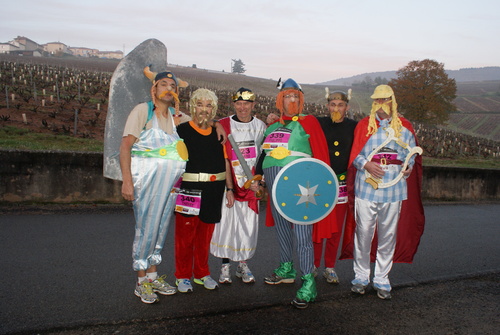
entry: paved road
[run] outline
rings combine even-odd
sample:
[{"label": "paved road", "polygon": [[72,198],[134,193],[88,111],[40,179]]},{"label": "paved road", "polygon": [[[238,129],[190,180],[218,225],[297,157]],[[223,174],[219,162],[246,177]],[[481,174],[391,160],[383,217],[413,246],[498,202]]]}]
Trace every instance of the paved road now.
[{"label": "paved road", "polygon": [[[133,216],[131,210],[111,210],[97,206],[71,206],[56,210],[2,210],[0,218],[0,265],[3,271],[0,281],[0,334],[20,332],[27,333],[67,327],[117,323],[135,320],[152,320],[227,313],[236,310],[244,311],[259,307],[288,305],[301,284],[269,286],[263,283],[262,278],[278,265],[278,253],[273,229],[261,227],[258,251],[249,264],[258,280],[256,284],[246,285],[238,281],[211,292],[196,285],[193,294],[179,294],[161,298],[160,303],[153,305],[142,304],[133,294],[134,274],[131,270],[131,242],[133,238]],[[481,204],[477,205],[425,205],[427,224],[418,253],[413,264],[395,264],[391,274],[391,281],[394,287],[394,299],[400,298],[398,291],[410,286],[500,272],[500,204]],[[332,286],[318,280],[319,303],[345,296],[350,287],[349,282],[353,275],[351,260],[337,262],[337,269],[342,281],[339,286]],[[159,267],[173,282],[173,234],[169,233],[164,254],[165,261]],[[219,261],[211,257],[210,263],[214,278],[218,276]]]}]

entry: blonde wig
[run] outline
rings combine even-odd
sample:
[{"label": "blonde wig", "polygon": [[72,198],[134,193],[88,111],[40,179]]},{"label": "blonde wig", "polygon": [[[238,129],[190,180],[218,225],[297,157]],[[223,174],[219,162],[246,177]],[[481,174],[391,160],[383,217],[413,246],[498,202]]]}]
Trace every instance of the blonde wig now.
[{"label": "blonde wig", "polygon": [[190,111],[191,115],[194,115],[194,113],[196,106],[197,102],[201,100],[206,100],[211,101],[212,105],[213,105],[212,114],[210,118],[214,119],[216,115],[218,106],[218,99],[214,92],[207,89],[201,88],[193,92],[190,99],[189,104]]}]

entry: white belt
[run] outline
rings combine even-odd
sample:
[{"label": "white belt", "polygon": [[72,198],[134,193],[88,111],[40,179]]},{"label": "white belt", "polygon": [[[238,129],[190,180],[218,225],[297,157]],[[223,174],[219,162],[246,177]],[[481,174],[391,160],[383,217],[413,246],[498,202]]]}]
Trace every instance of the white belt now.
[{"label": "white belt", "polygon": [[187,173],[187,172],[182,175],[182,180],[188,182],[206,182],[221,181],[226,179],[226,172],[216,173],[217,174],[203,173]]}]

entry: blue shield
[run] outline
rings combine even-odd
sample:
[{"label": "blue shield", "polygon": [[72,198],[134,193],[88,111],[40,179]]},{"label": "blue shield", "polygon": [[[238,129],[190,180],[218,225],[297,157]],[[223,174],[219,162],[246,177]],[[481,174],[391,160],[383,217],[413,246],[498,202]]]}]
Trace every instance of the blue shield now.
[{"label": "blue shield", "polygon": [[337,202],[338,198],[338,183],[336,174],[328,165],[318,159],[310,158],[298,159],[285,166],[278,174],[275,179],[272,189],[272,200],[277,211],[285,218],[289,221],[296,224],[313,224],[321,220],[330,214]]}]

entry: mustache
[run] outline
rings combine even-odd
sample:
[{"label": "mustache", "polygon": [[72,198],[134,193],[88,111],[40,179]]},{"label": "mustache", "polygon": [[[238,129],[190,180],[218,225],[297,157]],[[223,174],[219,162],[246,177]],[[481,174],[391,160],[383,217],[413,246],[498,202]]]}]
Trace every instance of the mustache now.
[{"label": "mustache", "polygon": [[179,102],[179,98],[177,93],[173,91],[165,91],[159,95],[159,99],[163,98],[164,97],[168,94],[172,95],[172,96],[176,102]]},{"label": "mustache", "polygon": [[391,108],[389,104],[390,103],[380,103],[374,102],[372,106],[372,112],[375,112],[379,110],[380,109],[382,109],[386,114],[391,115],[392,113]]}]

